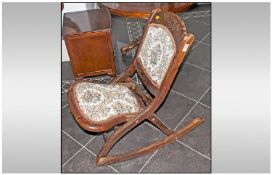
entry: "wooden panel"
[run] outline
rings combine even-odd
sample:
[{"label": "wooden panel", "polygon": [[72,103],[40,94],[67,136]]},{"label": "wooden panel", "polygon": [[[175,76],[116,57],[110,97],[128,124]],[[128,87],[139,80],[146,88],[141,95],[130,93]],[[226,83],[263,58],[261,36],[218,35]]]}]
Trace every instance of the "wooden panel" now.
[{"label": "wooden panel", "polygon": [[151,2],[153,3],[148,3],[144,2],[146,3],[101,3],[100,6],[108,8],[111,14],[123,16],[133,18],[148,18],[153,9],[157,8],[161,8],[162,11],[178,12],[182,12],[187,10],[195,6],[197,4],[195,3],[157,3]]},{"label": "wooden panel", "polygon": [[114,62],[112,45],[109,31],[102,32],[87,32],[82,34],[72,35],[65,35],[65,41],[68,49],[68,53],[71,60],[73,72],[76,77],[80,77],[98,74],[102,74],[106,73],[111,74],[115,74],[115,67]]},{"label": "wooden panel", "polygon": [[92,76],[96,75],[107,74],[114,76],[116,75],[115,64],[113,53],[111,34],[111,17],[109,11],[105,8],[101,9],[97,9],[75,12],[65,13],[63,19],[63,33],[69,57],[71,62],[73,72],[75,78],[80,78],[88,76]]}]

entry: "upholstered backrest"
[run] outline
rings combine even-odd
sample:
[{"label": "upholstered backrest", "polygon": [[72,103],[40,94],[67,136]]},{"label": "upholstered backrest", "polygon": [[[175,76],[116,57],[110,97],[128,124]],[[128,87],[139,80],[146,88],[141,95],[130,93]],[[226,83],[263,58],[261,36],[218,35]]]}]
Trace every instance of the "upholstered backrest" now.
[{"label": "upholstered backrest", "polygon": [[167,28],[160,24],[149,24],[148,27],[147,32],[144,39],[141,47],[139,51],[138,57],[142,65],[148,76],[156,86],[160,86],[164,78],[170,64],[176,52],[176,49],[175,42],[170,32]]},{"label": "upholstered backrest", "polygon": [[187,33],[186,28],[183,22],[180,17],[175,14],[171,12],[158,12],[152,14],[141,38],[139,47],[138,47],[136,55],[136,61],[135,65],[138,73],[142,81],[150,91],[154,94],[156,94],[160,88],[170,68],[173,67],[173,61],[179,53],[180,51],[179,47],[181,42]]}]

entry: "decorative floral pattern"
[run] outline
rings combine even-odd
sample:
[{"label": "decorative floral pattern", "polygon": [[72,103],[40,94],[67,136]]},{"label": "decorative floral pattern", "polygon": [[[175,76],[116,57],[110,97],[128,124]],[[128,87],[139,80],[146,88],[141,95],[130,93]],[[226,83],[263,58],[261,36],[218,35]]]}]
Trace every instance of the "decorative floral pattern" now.
[{"label": "decorative floral pattern", "polygon": [[138,56],[139,57],[142,64],[150,78],[158,85],[160,86],[171,62],[175,53],[175,46],[174,42],[171,37],[172,37],[165,28],[161,27],[157,25],[158,26],[150,26],[147,33]]},{"label": "decorative floral pattern", "polygon": [[139,104],[136,98],[132,92],[126,86],[114,84],[100,84],[88,82],[80,82],[75,86],[75,90],[78,103],[81,110],[88,118],[88,119],[93,120],[98,122],[103,121],[120,114],[123,114],[139,112],[141,109]]}]

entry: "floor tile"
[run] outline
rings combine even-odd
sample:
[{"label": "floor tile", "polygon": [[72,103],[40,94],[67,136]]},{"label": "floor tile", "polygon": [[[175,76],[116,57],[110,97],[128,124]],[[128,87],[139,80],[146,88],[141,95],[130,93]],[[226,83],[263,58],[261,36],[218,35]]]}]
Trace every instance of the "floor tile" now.
[{"label": "floor tile", "polygon": [[61,137],[62,139],[61,144],[62,156],[61,161],[62,163],[60,164],[63,164],[72,156],[79,150],[80,150],[81,146],[69,137],[66,134],[62,133]]},{"label": "floor tile", "polygon": [[[126,135],[113,147],[109,154],[110,155],[122,153],[138,148],[148,145],[148,144],[153,142],[164,137],[164,134],[157,130],[151,127],[146,124],[141,124]],[[114,164],[111,165],[120,172],[124,173],[133,172],[135,173],[138,172],[148,159],[151,155],[152,154],[147,154],[147,155],[123,162]],[[98,154],[101,148],[104,143],[103,137],[99,136],[94,139],[91,143],[86,146],[87,148],[96,154]]]},{"label": "floor tile", "polygon": [[61,106],[62,108],[66,106],[67,106],[68,102],[67,101],[67,93],[62,93],[61,96]]},{"label": "floor tile", "polygon": [[208,106],[211,106],[211,90],[209,90],[200,101],[202,103]]},{"label": "floor tile", "polygon": [[[202,42],[210,44],[211,42],[211,34],[208,35],[210,36],[208,36],[203,40],[202,41]],[[210,48],[212,47],[210,46],[209,46]]]},{"label": "floor tile", "polygon": [[211,70],[211,51],[210,46],[206,45],[200,43],[200,44],[195,47],[190,53],[188,56],[187,61],[188,62],[190,63],[198,66],[208,70]]},{"label": "floor tile", "polygon": [[191,10],[195,11],[198,11],[211,10],[211,3],[204,3],[206,4],[202,3],[204,4],[198,5],[194,8]]},{"label": "floor tile", "polygon": [[108,84],[113,78],[113,77],[105,75],[103,75],[101,76],[96,78],[95,81],[97,81],[97,83]]},{"label": "floor tile", "polygon": [[189,9],[184,12],[180,13],[180,15],[185,16],[189,15],[188,14],[204,11],[211,10],[211,6],[210,3],[206,3],[208,4],[203,5],[205,4],[200,5],[196,5],[195,7]]},{"label": "floor tile", "polygon": [[61,92],[64,93],[68,92],[68,90],[70,87],[75,81],[76,80],[71,79],[73,80],[62,80],[61,87]]},{"label": "floor tile", "polygon": [[210,28],[211,22],[211,16],[206,16],[204,17],[198,17],[191,20],[193,20],[197,21],[197,22],[205,24],[209,26]]},{"label": "floor tile", "polygon": [[177,125],[187,113],[193,106],[196,102],[193,101],[187,98],[177,94],[173,92],[170,92],[165,101],[161,106],[159,110],[156,113],[162,122],[172,129],[174,129]]},{"label": "floor tile", "polygon": [[66,62],[62,62],[62,68],[61,72],[62,70],[62,74],[61,77],[62,75],[62,80],[70,80],[74,79],[73,73],[72,72],[72,68],[70,62],[71,61],[64,61]]},{"label": "floor tile", "polygon": [[194,40],[191,46],[186,55],[184,59],[184,61],[185,63],[193,50],[191,49],[195,47],[200,43],[196,40]]},{"label": "floor tile", "polygon": [[194,34],[196,40],[200,40],[204,37],[211,32],[210,28],[211,27],[204,24],[203,24],[189,19],[184,21],[188,32]]},{"label": "floor tile", "polygon": [[205,120],[205,122],[181,138],[179,138],[180,141],[194,149],[211,158],[211,138],[211,115],[210,108],[200,104],[198,104],[180,125],[177,129],[177,130],[182,128],[183,127],[192,120],[197,117],[203,117]]},{"label": "floor tile", "polygon": [[200,98],[204,93],[210,86],[211,77],[210,76],[210,72],[197,68],[187,64],[186,63],[183,67],[183,68],[178,74],[173,85],[172,89],[187,96],[196,100],[199,100]]},{"label": "floor tile", "polygon": [[65,173],[115,173],[114,169],[113,171],[109,166],[96,166],[96,161],[95,156],[90,153],[85,149],[82,149],[77,155],[70,160],[67,164],[62,167],[62,172]]},{"label": "floor tile", "polygon": [[186,147],[177,142],[172,142],[174,143],[169,144],[165,147],[159,150],[146,166],[143,168],[142,173],[206,173],[210,172],[210,160],[209,160],[198,154]]},{"label": "floor tile", "polygon": [[97,135],[94,133],[88,133],[84,131],[81,129],[72,116],[71,112],[70,111],[69,106],[62,110],[62,129],[76,140],[83,145],[84,145],[95,135]]}]

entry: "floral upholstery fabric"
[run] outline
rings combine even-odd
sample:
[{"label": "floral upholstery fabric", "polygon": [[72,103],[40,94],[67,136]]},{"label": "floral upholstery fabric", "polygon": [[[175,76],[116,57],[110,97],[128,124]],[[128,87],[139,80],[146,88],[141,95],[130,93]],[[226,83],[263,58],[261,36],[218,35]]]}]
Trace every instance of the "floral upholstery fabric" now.
[{"label": "floral upholstery fabric", "polygon": [[148,75],[156,84],[160,86],[171,62],[175,53],[175,45],[171,35],[165,28],[158,26],[149,26],[148,31],[138,55],[142,64]]},{"label": "floral upholstery fabric", "polygon": [[87,116],[89,120],[93,120],[98,122],[101,121],[106,120],[117,115],[121,114],[134,113],[140,111],[140,107],[138,102],[136,98],[132,92],[127,87],[122,85],[106,84],[100,84],[88,82],[79,82],[75,87],[75,91],[77,100],[80,108],[83,113]]}]

